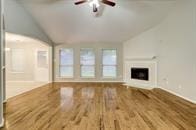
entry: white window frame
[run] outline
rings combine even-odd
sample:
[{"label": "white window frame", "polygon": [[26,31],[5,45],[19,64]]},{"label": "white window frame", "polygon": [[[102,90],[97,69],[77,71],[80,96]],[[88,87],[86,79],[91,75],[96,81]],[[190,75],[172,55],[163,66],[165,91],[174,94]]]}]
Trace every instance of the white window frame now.
[{"label": "white window frame", "polygon": [[[73,78],[74,76],[74,49],[72,48],[60,48],[59,51],[59,74],[58,74],[60,78]],[[73,64],[71,65],[61,65],[61,57],[60,53],[61,55],[61,50],[63,50],[64,49],[68,49],[72,50],[73,54],[72,59],[73,57]],[[73,68],[72,73],[72,75],[70,76],[63,76],[59,75],[61,74],[61,67],[72,67]]]},{"label": "white window frame", "polygon": [[[118,74],[118,50],[115,48],[105,48],[103,49],[102,50],[102,59],[101,57],[102,61],[102,78],[105,79],[109,78],[110,79],[116,79]],[[103,62],[103,57],[104,55],[103,54],[104,50],[116,50],[116,65],[104,65]],[[104,76],[103,70],[104,66],[114,66],[116,69],[116,75],[114,76]]]},{"label": "white window frame", "polygon": [[[80,51],[80,77],[83,78],[95,78],[96,76],[96,57],[95,50],[92,48],[81,48]],[[82,65],[81,62],[81,51],[84,49],[88,49],[93,51],[95,60],[94,63],[94,65]],[[85,66],[94,67],[94,76],[82,76],[82,67]]]},{"label": "white window frame", "polygon": [[[11,73],[24,73],[25,71],[25,53],[24,49],[18,48],[12,48],[11,51]],[[22,64],[23,67],[21,71],[14,70],[14,64],[16,63],[13,63],[13,51],[15,50],[19,50],[23,53],[22,58],[23,56],[23,61],[20,61],[20,64],[22,62],[23,66]]]},{"label": "white window frame", "polygon": [[[43,49],[36,49],[36,55],[35,53],[36,57],[36,67],[39,68],[48,68],[49,66],[49,60],[48,55],[49,57],[48,52],[48,50],[43,50],[45,49],[41,50]],[[38,58],[39,52],[46,52],[46,61],[45,66],[40,66],[39,64],[39,60],[38,62],[39,59]]]}]

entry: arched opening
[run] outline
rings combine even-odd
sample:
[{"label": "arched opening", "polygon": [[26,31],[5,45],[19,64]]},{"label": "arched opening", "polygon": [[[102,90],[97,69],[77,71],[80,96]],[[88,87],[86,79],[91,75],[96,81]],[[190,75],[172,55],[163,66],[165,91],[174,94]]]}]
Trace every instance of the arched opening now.
[{"label": "arched opening", "polygon": [[5,58],[6,64],[6,99],[8,99],[12,97],[22,93],[33,89],[48,83],[51,81],[51,51],[51,47],[44,43],[44,42],[25,36],[10,33],[6,33],[6,39],[5,37],[6,45],[6,60]]}]

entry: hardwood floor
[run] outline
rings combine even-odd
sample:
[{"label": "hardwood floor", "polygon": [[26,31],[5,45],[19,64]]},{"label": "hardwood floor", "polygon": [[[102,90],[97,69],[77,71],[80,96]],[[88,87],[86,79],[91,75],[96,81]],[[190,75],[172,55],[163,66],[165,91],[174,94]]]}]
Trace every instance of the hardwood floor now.
[{"label": "hardwood floor", "polygon": [[53,83],[12,98],[6,103],[5,110],[5,127],[0,130],[133,130],[196,130],[196,105],[186,101],[178,97],[172,95],[160,89],[147,90],[132,88],[128,89],[119,83]]}]

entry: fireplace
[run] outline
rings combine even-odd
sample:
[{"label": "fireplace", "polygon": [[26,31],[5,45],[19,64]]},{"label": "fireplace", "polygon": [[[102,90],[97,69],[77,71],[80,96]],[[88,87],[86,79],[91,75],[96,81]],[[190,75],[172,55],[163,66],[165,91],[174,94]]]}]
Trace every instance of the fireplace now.
[{"label": "fireplace", "polygon": [[151,60],[143,60],[137,59],[139,60],[126,60],[125,63],[125,76],[124,74],[125,80],[125,84],[129,86],[140,87],[140,88],[151,89],[157,87],[157,61]]},{"label": "fireplace", "polygon": [[131,68],[131,79],[135,79],[140,80],[149,81],[149,69],[147,68],[133,68],[135,67]]}]

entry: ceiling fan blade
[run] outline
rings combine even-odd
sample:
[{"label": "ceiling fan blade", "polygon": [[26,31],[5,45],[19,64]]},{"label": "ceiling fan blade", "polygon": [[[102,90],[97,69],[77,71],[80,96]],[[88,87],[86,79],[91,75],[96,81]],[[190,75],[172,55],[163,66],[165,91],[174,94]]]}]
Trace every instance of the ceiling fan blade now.
[{"label": "ceiling fan blade", "polygon": [[116,3],[106,0],[102,0],[101,2],[110,6],[115,6],[116,4]]},{"label": "ceiling fan blade", "polygon": [[76,4],[74,5],[77,5],[87,2],[87,0],[82,0],[74,3]]}]

